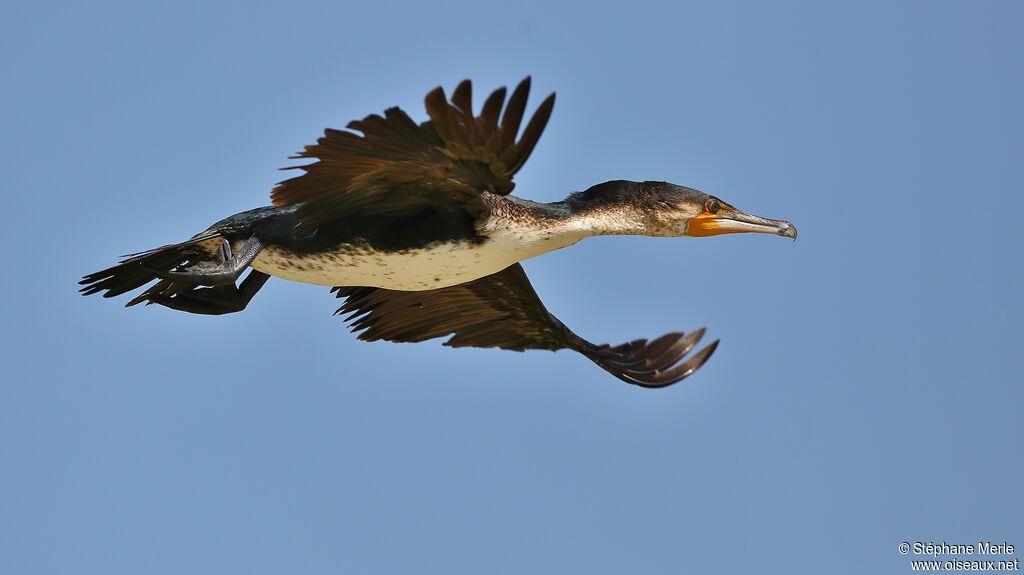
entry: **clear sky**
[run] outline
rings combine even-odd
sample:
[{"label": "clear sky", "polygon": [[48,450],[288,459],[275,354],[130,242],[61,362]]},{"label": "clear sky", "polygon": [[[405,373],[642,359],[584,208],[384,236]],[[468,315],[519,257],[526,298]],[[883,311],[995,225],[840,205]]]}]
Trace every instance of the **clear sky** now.
[{"label": "clear sky", "polygon": [[[460,3],[6,2],[0,22],[0,154],[5,199],[0,409],[0,573],[266,573],[904,573],[911,568],[898,543],[1005,541],[1024,549],[1021,350],[1024,147],[1023,6],[1020,2],[928,2],[621,3],[616,7],[548,2]],[[185,238],[228,214],[264,204],[289,156],[331,127],[396,104],[423,120],[422,95],[470,77],[480,94],[534,76],[535,97],[557,90],[555,113],[515,192],[545,202],[609,179],[663,179],[699,188],[756,214],[793,221],[800,240],[748,235],[700,239],[600,238],[527,262],[526,269],[549,309],[586,338],[612,342],[705,325],[723,344],[701,372],[673,388],[655,391],[624,385],[573,352],[511,352],[358,342],[332,313],[338,304],[326,288],[272,280],[241,315],[204,317],[77,295],[76,280],[125,254]]]}]

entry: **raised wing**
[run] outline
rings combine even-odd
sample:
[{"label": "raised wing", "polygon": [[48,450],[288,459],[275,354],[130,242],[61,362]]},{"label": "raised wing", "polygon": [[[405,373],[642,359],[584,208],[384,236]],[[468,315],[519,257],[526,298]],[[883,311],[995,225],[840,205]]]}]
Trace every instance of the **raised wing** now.
[{"label": "raised wing", "polygon": [[664,387],[680,381],[700,368],[717,348],[718,339],[684,361],[685,356],[694,348],[704,334],[703,328],[688,335],[678,332],[669,333],[650,342],[641,339],[616,346],[596,345],[579,337],[546,310],[519,264],[515,264],[502,271],[468,283],[428,291],[399,291],[366,287],[335,287],[332,291],[347,299],[335,314],[349,314],[346,319],[362,341],[416,342],[452,335],[445,345],[456,347],[494,347],[511,350],[541,349],[554,350],[569,348],[581,353],[621,380],[644,387]]},{"label": "raised wing", "polygon": [[280,207],[301,204],[296,213],[298,233],[311,233],[324,224],[350,216],[381,214],[409,214],[419,211],[446,213],[463,211],[475,217],[485,210],[480,196],[484,191],[505,195],[513,189],[512,177],[527,160],[545,127],[554,105],[553,93],[537,109],[521,136],[517,138],[531,83],[528,76],[517,87],[505,106],[505,88],[498,89],[487,98],[479,115],[472,112],[472,87],[469,79],[459,83],[449,102],[440,86],[426,96],[426,107],[430,120],[417,125],[405,112],[396,107],[348,124],[349,131],[327,129],[324,136],[295,157],[315,159],[315,163],[286,169],[299,169],[306,173],[278,184],[271,193],[273,205]]}]

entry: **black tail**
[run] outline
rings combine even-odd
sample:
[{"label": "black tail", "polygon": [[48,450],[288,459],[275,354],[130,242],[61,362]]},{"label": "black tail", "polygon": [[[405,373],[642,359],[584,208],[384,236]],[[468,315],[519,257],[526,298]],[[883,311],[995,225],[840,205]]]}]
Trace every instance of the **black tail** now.
[{"label": "black tail", "polygon": [[143,252],[128,255],[118,264],[100,271],[86,275],[79,283],[84,286],[79,290],[84,296],[104,292],[102,297],[111,298],[139,288],[155,280],[160,280],[143,293],[127,303],[125,307],[148,301],[151,294],[162,294],[170,296],[195,288],[194,284],[161,279],[150,270],[170,271],[179,266],[186,266],[210,259],[214,256],[223,239],[217,232],[204,232],[184,242],[166,245]]}]

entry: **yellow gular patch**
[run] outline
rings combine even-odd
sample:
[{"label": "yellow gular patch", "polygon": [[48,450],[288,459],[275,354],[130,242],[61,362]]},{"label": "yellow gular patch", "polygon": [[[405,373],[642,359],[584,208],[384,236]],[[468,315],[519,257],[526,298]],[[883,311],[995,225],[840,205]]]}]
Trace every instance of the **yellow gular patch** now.
[{"label": "yellow gular patch", "polygon": [[705,212],[694,217],[688,221],[686,229],[686,235],[696,237],[703,237],[736,232],[736,230],[727,230],[720,227],[718,221],[718,216]]}]

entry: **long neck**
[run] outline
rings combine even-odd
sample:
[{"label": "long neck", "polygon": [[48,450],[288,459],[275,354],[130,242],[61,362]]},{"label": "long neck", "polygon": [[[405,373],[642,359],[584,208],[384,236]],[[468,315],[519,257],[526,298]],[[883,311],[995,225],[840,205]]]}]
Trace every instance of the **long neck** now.
[{"label": "long neck", "polygon": [[581,239],[585,237],[604,235],[651,235],[648,219],[645,214],[634,206],[623,204],[614,204],[594,206],[573,204],[565,201],[544,205],[561,211],[565,214],[561,220],[565,233],[579,235]]},{"label": "long neck", "polygon": [[489,215],[479,230],[486,235],[501,236],[519,244],[522,250],[530,253],[529,257],[569,246],[587,237],[602,235],[652,235],[646,219],[640,210],[627,204],[589,205],[569,200],[550,203],[533,202],[513,196],[496,196],[488,194],[485,200],[489,205]]}]

